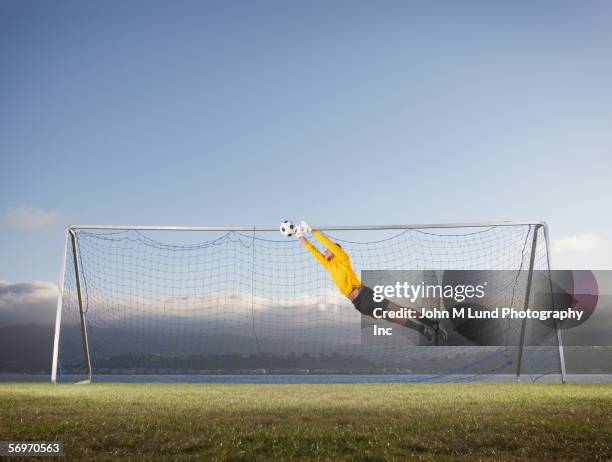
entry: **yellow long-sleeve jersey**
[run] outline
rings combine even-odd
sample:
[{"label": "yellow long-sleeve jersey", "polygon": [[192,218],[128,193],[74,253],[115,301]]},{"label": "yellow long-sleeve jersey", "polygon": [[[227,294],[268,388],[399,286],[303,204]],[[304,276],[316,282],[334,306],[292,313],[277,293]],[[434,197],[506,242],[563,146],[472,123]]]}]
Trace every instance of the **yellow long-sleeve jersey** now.
[{"label": "yellow long-sleeve jersey", "polygon": [[313,244],[306,240],[304,244],[307,248],[319,262],[329,273],[334,283],[343,294],[347,296],[356,288],[362,286],[362,283],[352,268],[351,262],[347,253],[339,246],[318,230],[313,230],[312,234],[328,249],[335,255],[329,262],[324,256]]}]

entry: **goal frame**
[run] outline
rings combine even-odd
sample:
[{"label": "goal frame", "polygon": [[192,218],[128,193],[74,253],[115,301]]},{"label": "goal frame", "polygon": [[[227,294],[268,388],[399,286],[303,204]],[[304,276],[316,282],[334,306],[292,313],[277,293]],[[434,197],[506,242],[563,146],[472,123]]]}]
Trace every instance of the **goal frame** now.
[{"label": "goal frame", "polygon": [[[80,265],[76,232],[80,230],[111,230],[163,231],[240,232],[270,232],[277,231],[279,227],[271,226],[166,226],[144,225],[116,225],[86,224],[84,225],[67,225],[64,233],[63,258],[60,269],[59,288],[56,309],[56,314],[51,373],[51,383],[57,383],[63,297],[68,249],[69,243],[72,247],[72,253],[79,310],[82,342],[87,369],[87,379],[84,383],[91,383],[93,374],[85,314],[83,307],[80,277]],[[519,226],[534,226],[534,234],[532,243],[525,298],[524,310],[528,309],[538,234],[540,227],[543,231],[546,249],[546,257],[549,274],[551,270],[550,239],[549,227],[545,221],[485,221],[481,222],[454,223],[375,225],[316,226],[323,231],[357,231],[368,230],[419,229],[469,228],[480,227]],[[555,327],[559,353],[561,379],[562,383],[566,383],[566,370],[561,331],[556,322]],[[521,328],[519,350],[517,357],[516,381],[520,383],[526,323],[524,318]]]}]

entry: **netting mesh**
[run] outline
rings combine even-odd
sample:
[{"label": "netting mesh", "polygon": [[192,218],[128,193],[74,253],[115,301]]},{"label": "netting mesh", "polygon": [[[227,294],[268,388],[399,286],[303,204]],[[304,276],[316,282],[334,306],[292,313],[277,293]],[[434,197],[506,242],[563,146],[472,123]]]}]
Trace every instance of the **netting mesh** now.
[{"label": "netting mesh", "polygon": [[[297,240],[286,239],[273,232],[213,232],[106,230],[75,230],[83,308],[94,374],[249,374],[265,372],[279,374],[405,374],[409,380],[474,380],[486,374],[515,373],[520,333],[513,327],[501,347],[388,345],[363,345],[360,313],[336,290],[327,273]],[[355,270],[508,270],[508,302],[522,307],[535,232],[536,238],[534,269],[548,269],[543,230],[534,224],[472,228],[341,231],[327,233],[350,254]],[[66,377],[87,374],[84,350],[72,242],[69,238],[62,310],[58,372]],[[553,335],[546,346],[525,347],[523,371],[535,378],[543,374],[558,374],[561,364]]]}]

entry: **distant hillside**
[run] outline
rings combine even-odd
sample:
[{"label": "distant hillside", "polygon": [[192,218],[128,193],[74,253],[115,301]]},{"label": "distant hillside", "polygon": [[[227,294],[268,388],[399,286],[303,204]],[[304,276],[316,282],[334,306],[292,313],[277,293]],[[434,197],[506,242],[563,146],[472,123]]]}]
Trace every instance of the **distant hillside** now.
[{"label": "distant hillside", "polygon": [[54,331],[54,326],[38,324],[25,324],[23,325],[17,325],[0,327],[0,372],[6,373],[10,372],[15,373],[50,373],[52,357],[52,347]]},{"label": "distant hillside", "polygon": [[[179,345],[178,339],[170,339],[159,334],[148,336],[144,339],[150,353],[136,352],[130,342],[135,333],[125,330],[118,332],[97,332],[97,338],[107,347],[99,353],[96,366],[99,370],[112,369],[157,368],[164,369],[169,367],[184,370],[219,370],[234,371],[247,368],[295,369],[366,370],[371,372],[379,368],[389,367],[390,356],[363,357],[356,362],[351,348],[330,348],[328,353],[315,358],[307,355],[290,355],[283,358],[274,355],[262,356],[256,360],[250,355],[253,349],[252,340],[235,336],[226,337],[208,336],[205,341],[198,343],[199,349],[210,353],[202,355],[184,351],[175,353],[176,357],[170,360],[172,354],[159,355],[154,353],[161,350],[159,343],[163,339]],[[52,357],[53,326],[33,323],[0,327],[0,373],[50,373]],[[605,348],[565,347],[568,373],[612,373],[612,347]],[[448,370],[448,356],[442,353],[439,358],[430,358],[424,363],[422,358],[410,355],[404,359],[402,366],[422,373],[438,370]],[[81,355],[80,331],[70,328],[63,331],[64,347]],[[471,361],[469,351],[464,351],[453,358],[454,364],[465,364]],[[422,351],[416,346],[414,353]],[[227,351],[228,344],[234,347]]]}]

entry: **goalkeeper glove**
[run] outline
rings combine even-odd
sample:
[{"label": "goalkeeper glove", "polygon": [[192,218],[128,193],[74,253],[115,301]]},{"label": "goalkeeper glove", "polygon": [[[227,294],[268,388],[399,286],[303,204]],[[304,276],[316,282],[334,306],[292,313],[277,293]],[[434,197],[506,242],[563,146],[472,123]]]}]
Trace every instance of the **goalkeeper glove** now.
[{"label": "goalkeeper glove", "polygon": [[298,229],[300,229],[301,233],[312,233],[312,229],[303,219],[300,223],[300,226],[299,224]]}]

